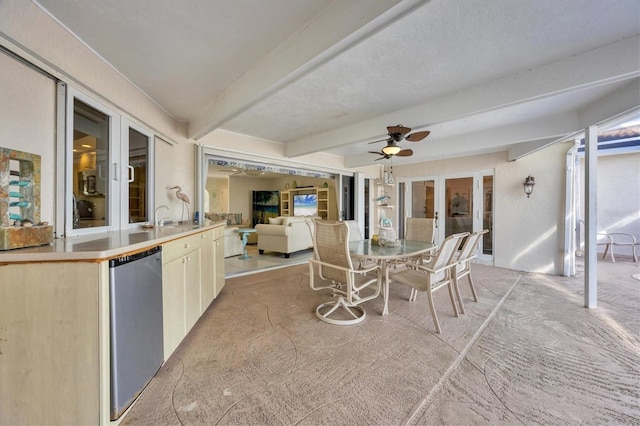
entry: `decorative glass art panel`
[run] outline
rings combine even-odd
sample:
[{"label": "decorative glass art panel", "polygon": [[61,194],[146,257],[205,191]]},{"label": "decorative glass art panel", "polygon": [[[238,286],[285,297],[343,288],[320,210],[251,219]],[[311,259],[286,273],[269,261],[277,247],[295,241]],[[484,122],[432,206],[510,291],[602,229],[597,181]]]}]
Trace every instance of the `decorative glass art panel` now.
[{"label": "decorative glass art panel", "polygon": [[53,227],[41,222],[40,211],[41,159],[39,155],[0,147],[0,250],[48,244],[52,242],[53,234]]}]

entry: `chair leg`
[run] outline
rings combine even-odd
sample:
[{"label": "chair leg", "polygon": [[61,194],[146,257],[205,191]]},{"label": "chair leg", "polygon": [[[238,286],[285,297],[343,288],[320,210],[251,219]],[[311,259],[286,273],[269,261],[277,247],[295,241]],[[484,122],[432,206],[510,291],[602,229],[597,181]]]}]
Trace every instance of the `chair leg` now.
[{"label": "chair leg", "polygon": [[458,303],[459,309],[461,314],[466,314],[459,287],[457,279],[457,278],[454,274],[453,279],[451,284],[455,287],[454,288],[455,293]]},{"label": "chair leg", "polygon": [[451,280],[447,285],[448,290],[453,310],[455,316],[457,317],[459,316],[457,307],[455,299],[457,297],[454,295],[455,289],[452,285]]},{"label": "chair leg", "polygon": [[471,275],[470,270],[469,273],[467,275],[470,287],[472,292],[473,298],[475,302],[478,302],[478,299],[476,291]]},{"label": "chair leg", "polygon": [[431,291],[427,291],[429,310],[430,308],[431,314],[433,319],[436,332],[436,333],[440,333],[441,331],[440,325],[438,319],[435,309],[432,293]]},{"label": "chair leg", "polygon": [[412,287],[409,299],[410,302],[415,301],[417,298],[417,290],[413,288]]}]

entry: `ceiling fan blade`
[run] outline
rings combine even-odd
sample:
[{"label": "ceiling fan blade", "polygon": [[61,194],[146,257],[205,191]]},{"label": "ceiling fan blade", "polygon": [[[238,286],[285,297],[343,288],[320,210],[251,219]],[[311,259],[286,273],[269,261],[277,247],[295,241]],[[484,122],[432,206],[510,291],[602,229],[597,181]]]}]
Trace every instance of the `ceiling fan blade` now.
[{"label": "ceiling fan blade", "polygon": [[385,159],[385,157],[383,156],[381,157],[380,157],[374,160],[375,161],[377,161]]},{"label": "ceiling fan blade", "polygon": [[406,127],[400,124],[396,125],[398,126],[388,126],[387,129],[389,134],[397,134],[404,135],[410,132],[411,128]]},{"label": "ceiling fan blade", "polygon": [[386,155],[383,152],[373,151],[367,151],[372,154],[383,155],[381,156]]},{"label": "ceiling fan blade", "polygon": [[411,156],[413,155],[413,151],[410,149],[404,149],[395,154],[396,156],[405,157]]},{"label": "ceiling fan blade", "polygon": [[409,141],[414,142],[420,141],[425,138],[430,134],[430,131],[420,131],[422,132],[417,132],[407,136],[405,139]]}]

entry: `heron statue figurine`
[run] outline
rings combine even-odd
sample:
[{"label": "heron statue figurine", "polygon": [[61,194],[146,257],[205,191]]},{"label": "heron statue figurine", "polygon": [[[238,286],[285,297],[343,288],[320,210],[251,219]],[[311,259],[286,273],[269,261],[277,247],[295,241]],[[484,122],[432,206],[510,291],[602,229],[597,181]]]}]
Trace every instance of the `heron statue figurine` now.
[{"label": "heron statue figurine", "polygon": [[175,194],[177,199],[181,200],[183,203],[183,207],[181,217],[181,221],[183,221],[185,206],[187,210],[187,216],[188,220],[190,220],[190,216],[189,207],[190,201],[187,195],[183,193],[180,186],[175,186],[170,188],[171,189],[176,189],[176,193]]}]

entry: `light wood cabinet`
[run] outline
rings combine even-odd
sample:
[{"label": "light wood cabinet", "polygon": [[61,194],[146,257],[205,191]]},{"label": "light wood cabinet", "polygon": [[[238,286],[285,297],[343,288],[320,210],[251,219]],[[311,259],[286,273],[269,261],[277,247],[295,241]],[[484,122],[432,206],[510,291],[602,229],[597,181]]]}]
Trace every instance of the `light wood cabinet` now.
[{"label": "light wood cabinet", "polygon": [[225,282],[224,257],[224,227],[219,227],[206,234],[203,241],[202,250],[202,268],[201,295],[201,315],[206,310],[214,299],[220,292],[224,286]]},{"label": "light wood cabinet", "polygon": [[197,321],[202,312],[201,299],[201,251],[207,232],[198,234],[183,238],[163,245],[163,317],[164,339],[164,356],[166,360],[170,356],[184,337]]},{"label": "light wood cabinet", "polygon": [[315,194],[317,198],[317,211],[316,215],[325,220],[332,219],[336,219],[335,208],[336,210],[332,197],[331,198],[329,188],[307,187],[281,191],[280,196],[280,207],[282,216],[291,216],[296,215],[294,204],[294,196],[301,194]]},{"label": "light wood cabinet", "polygon": [[224,232],[224,228],[214,230],[215,234],[213,260],[214,258],[214,278],[215,276],[214,285],[214,297],[217,297],[225,285],[225,267]]},{"label": "light wood cabinet", "polygon": [[[101,400],[101,381],[105,367],[100,348],[103,343],[105,320],[108,328],[108,300],[105,313],[101,301],[108,297],[108,265],[104,262],[53,262],[26,264],[4,264],[0,266],[0,424],[100,424]],[[108,345],[108,329],[106,335]]]},{"label": "light wood cabinet", "polygon": [[215,267],[218,266],[214,264],[215,255],[214,251],[215,247],[215,236],[213,232],[205,234],[201,250],[202,260],[202,265],[201,288],[200,294],[201,308],[200,310],[202,314],[214,299],[216,295],[215,292]]},{"label": "light wood cabinet", "polygon": [[186,327],[184,299],[185,301],[184,276],[183,258],[178,258],[163,264],[163,339],[164,355],[165,361],[184,338]]}]

